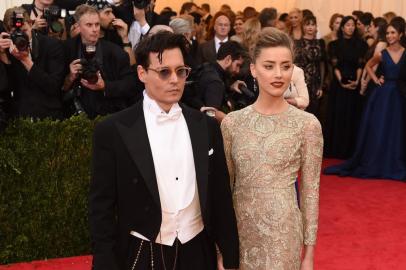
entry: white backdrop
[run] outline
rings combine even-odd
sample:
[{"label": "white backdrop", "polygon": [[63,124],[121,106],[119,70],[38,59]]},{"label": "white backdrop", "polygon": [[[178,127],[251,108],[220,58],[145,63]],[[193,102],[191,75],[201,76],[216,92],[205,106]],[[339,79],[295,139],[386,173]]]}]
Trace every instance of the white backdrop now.
[{"label": "white backdrop", "polygon": [[[317,17],[320,31],[324,34],[328,32],[328,22],[331,15],[336,12],[346,15],[351,14],[352,10],[358,9],[360,10],[372,12],[375,16],[379,16],[388,11],[393,11],[399,15],[406,18],[406,0],[221,0],[191,0],[199,5],[202,3],[210,3],[212,10],[212,15],[223,4],[229,4],[234,11],[242,10],[247,6],[252,6],[259,10],[265,7],[273,7],[277,8],[279,12],[286,12],[295,7],[303,9],[306,8],[312,10]],[[169,6],[173,9],[178,12],[183,2],[188,0],[156,0],[157,4],[156,9],[158,13],[163,7]],[[3,18],[4,12],[7,8],[20,5],[24,3],[31,3],[33,0],[0,0],[0,18]]]}]

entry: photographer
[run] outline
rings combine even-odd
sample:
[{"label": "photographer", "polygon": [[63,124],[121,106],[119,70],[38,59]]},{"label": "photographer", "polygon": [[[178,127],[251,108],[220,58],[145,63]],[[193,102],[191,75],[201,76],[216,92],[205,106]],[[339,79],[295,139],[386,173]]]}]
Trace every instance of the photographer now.
[{"label": "photographer", "polygon": [[198,79],[198,86],[199,84],[198,95],[199,99],[203,102],[204,106],[200,110],[205,111],[210,110],[215,112],[215,117],[219,122],[224,118],[226,113],[235,109],[235,101],[230,97],[237,93],[241,94],[241,88],[245,86],[246,87],[245,83],[241,81],[234,81],[231,85],[232,77],[238,74],[247,51],[237,42],[233,41],[229,41],[221,45],[217,54],[217,61],[214,63],[207,63],[203,64],[202,71]]},{"label": "photographer", "polygon": [[128,37],[128,26],[123,20],[119,19],[114,15],[112,5],[106,0],[88,0],[87,5],[91,6],[98,10],[100,18],[100,28],[101,26],[100,34],[100,38],[114,43],[123,48],[125,52],[129,55],[130,61],[131,66],[135,64],[135,59],[131,43]]},{"label": "photographer", "polygon": [[58,6],[54,5],[54,0],[34,0],[32,4],[25,4],[21,6],[29,13],[30,19],[34,22],[32,28],[39,33],[57,38],[58,39],[66,39],[65,30],[65,24],[63,19],[67,16],[65,9],[61,10]]},{"label": "photographer", "polygon": [[129,32],[129,38],[131,42],[133,49],[135,49],[143,36],[147,34],[151,27],[155,25],[158,20],[159,15],[154,12],[155,0],[127,0],[131,1],[133,14],[135,20],[131,24]]},{"label": "photographer", "polygon": [[[7,32],[0,33],[0,60],[7,71],[8,76],[9,88],[13,91],[11,100],[10,109],[11,117],[29,117],[42,119],[48,117],[58,119],[62,118],[62,111],[61,94],[60,90],[64,75],[64,59],[63,48],[60,42],[49,37],[33,33],[28,13],[22,8],[12,8],[5,11],[4,22]],[[4,84],[3,79],[0,84]]]},{"label": "photographer", "polygon": [[67,59],[70,64],[69,67],[70,73],[66,76],[63,89],[69,93],[67,97],[71,97],[74,106],[72,113],[86,112],[90,118],[116,112],[126,108],[134,102],[137,96],[142,94],[136,92],[136,84],[135,75],[130,67],[128,55],[118,46],[110,42],[100,39],[100,20],[98,11],[93,7],[86,5],[79,5],[76,10],[75,15],[80,31],[80,35],[66,42],[67,52]]}]

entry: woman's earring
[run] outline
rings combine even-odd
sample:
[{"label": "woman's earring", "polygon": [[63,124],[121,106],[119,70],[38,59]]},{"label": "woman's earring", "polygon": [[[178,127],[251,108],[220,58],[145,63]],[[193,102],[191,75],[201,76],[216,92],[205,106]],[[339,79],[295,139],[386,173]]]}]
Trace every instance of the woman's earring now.
[{"label": "woman's earring", "polygon": [[257,92],[257,84],[255,76],[253,79],[253,88],[254,92]]}]

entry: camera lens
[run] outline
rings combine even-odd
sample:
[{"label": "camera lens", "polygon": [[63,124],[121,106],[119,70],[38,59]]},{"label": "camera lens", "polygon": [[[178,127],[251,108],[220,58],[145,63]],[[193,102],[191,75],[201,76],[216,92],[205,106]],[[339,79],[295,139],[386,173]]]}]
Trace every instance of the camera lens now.
[{"label": "camera lens", "polygon": [[55,21],[51,23],[50,26],[51,31],[55,33],[59,33],[63,32],[64,28],[63,30],[63,26],[59,21]]},{"label": "camera lens", "polygon": [[26,39],[22,37],[17,37],[15,41],[14,42],[15,45],[19,51],[26,51],[28,48],[28,43]]}]

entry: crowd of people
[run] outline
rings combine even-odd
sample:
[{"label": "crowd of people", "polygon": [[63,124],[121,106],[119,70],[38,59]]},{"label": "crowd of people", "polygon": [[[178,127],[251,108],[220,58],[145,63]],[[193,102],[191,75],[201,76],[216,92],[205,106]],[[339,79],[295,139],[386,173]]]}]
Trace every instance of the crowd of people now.
[{"label": "crowd of people", "polygon": [[[158,14],[154,10],[155,0],[92,0],[80,1],[34,0],[32,4],[8,9],[0,26],[0,124],[3,129],[10,118],[27,117],[35,121],[47,118],[61,120],[84,112],[89,118],[114,114],[95,128],[93,171],[90,200],[90,218],[94,250],[94,269],[166,269],[167,264],[176,269],[275,269],[312,269],[317,230],[319,181],[322,157],[349,159],[342,164],[324,169],[324,173],[365,178],[387,178],[406,181],[406,87],[405,20],[391,11],[377,18],[369,12],[355,11],[350,15],[332,14],[329,24],[330,33],[320,33],[316,16],[309,10],[293,9],[287,14],[270,7],[259,12],[252,6],[236,13],[228,4],[211,16],[209,4],[184,3],[178,13],[168,6]],[[301,178],[299,188],[295,187],[300,172]],[[218,256],[213,248],[217,244]]]}]

